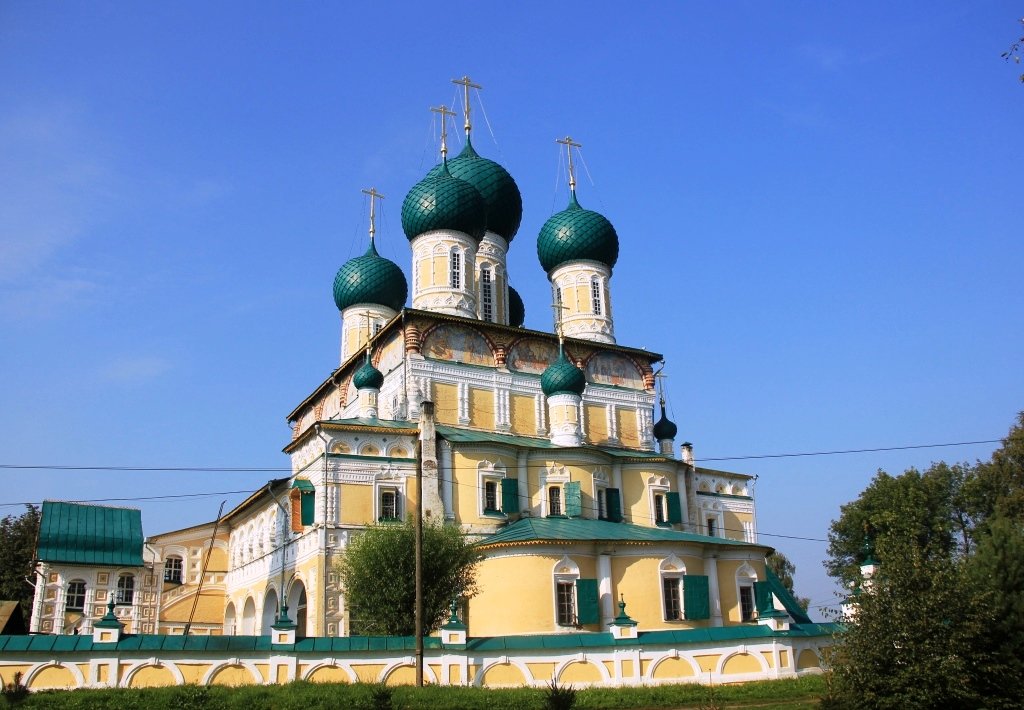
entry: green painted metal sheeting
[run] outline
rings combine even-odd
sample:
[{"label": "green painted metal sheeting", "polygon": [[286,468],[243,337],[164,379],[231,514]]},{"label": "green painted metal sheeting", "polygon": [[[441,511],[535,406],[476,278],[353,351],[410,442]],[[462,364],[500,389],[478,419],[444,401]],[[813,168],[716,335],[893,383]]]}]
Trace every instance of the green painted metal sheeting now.
[{"label": "green painted metal sheeting", "polygon": [[143,538],[141,512],[137,509],[118,508],[53,501],[44,501],[41,516],[37,556],[40,561],[119,566],[143,566],[142,554]]},{"label": "green painted metal sheeting", "polygon": [[722,538],[715,538],[663,528],[641,526],[633,524],[587,519],[545,518],[523,518],[478,542],[482,546],[503,543],[552,541],[616,541],[639,542],[696,542],[729,546],[754,547],[748,543]]}]

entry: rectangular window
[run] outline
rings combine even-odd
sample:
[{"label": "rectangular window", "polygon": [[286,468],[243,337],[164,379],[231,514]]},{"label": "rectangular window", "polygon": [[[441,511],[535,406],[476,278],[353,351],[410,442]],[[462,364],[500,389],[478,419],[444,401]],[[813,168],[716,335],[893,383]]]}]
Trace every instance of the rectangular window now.
[{"label": "rectangular window", "polygon": [[71,611],[83,611],[85,604],[85,583],[82,581],[72,581],[68,586],[66,602],[66,610]]},{"label": "rectangular window", "polygon": [[596,492],[597,514],[598,519],[604,520],[608,518],[607,511],[607,489],[603,487],[599,487]]},{"label": "rectangular window", "polygon": [[461,254],[456,251],[452,251],[450,258],[450,287],[454,289],[461,289],[461,261]]},{"label": "rectangular window", "polygon": [[498,482],[495,480],[487,480],[484,484],[484,510],[485,514],[491,513],[491,514],[500,512],[498,504],[498,492],[497,494]]},{"label": "rectangular window", "polygon": [[489,267],[483,267],[481,270],[481,293],[482,319],[491,322],[494,320],[493,311],[493,289],[491,275],[491,271]]},{"label": "rectangular window", "polygon": [[561,626],[575,626],[576,620],[574,598],[574,582],[557,582],[556,592],[557,616],[557,623]]},{"label": "rectangular window", "polygon": [[665,524],[666,520],[665,505],[665,495],[660,493],[654,495],[654,520],[657,525]]},{"label": "rectangular window", "polygon": [[373,335],[375,336],[382,330],[383,324],[376,320],[373,324]]},{"label": "rectangular window", "polygon": [[562,515],[561,489],[557,486],[553,486],[548,489],[549,505],[548,514],[552,516]]},{"label": "rectangular window", "polygon": [[741,620],[745,622],[754,620],[754,601],[753,588],[747,584],[739,587],[741,614]]},{"label": "rectangular window", "polygon": [[707,535],[710,537],[716,537],[716,520],[713,518],[707,518]]},{"label": "rectangular window", "polygon": [[597,278],[593,278],[591,282],[591,289],[593,313],[596,315],[602,315],[601,294],[601,286],[599,281]]},{"label": "rectangular window", "polygon": [[682,620],[682,611],[680,587],[680,578],[668,577],[663,579],[664,616],[665,620]]},{"label": "rectangular window", "polygon": [[164,581],[181,584],[183,575],[183,560],[179,557],[170,557],[165,561],[164,570]]},{"label": "rectangular window", "polygon": [[384,521],[399,519],[398,494],[395,489],[382,489],[380,493],[380,513],[379,520]]},{"label": "rectangular window", "polygon": [[130,575],[123,575],[118,579],[115,603],[121,605],[132,605],[134,596],[134,577]]}]

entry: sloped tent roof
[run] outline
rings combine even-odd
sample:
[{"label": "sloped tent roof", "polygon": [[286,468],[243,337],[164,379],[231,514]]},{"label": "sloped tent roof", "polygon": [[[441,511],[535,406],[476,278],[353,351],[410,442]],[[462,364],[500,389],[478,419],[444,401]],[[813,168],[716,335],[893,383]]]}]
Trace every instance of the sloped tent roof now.
[{"label": "sloped tent roof", "polygon": [[37,557],[39,561],[118,566],[143,566],[143,538],[141,511],[137,509],[119,508],[53,501],[43,501],[37,550]]},{"label": "sloped tent roof", "polygon": [[797,624],[812,624],[811,619],[791,593],[786,590],[778,576],[770,569],[766,569],[767,575],[767,581],[772,592],[781,602],[786,610]]}]

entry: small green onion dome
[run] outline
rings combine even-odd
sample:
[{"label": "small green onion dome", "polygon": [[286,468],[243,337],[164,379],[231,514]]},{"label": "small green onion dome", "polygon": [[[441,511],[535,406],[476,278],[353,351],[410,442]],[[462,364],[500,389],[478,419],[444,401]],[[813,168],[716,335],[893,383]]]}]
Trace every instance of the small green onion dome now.
[{"label": "small green onion dome", "polygon": [[368,389],[380,389],[384,382],[384,375],[367,360],[355,373],[352,380],[353,384],[357,390]]},{"label": "small green onion dome", "polygon": [[509,318],[509,324],[514,327],[522,327],[525,321],[525,305],[519,293],[509,285],[508,292],[509,300],[508,304]]},{"label": "small green onion dome", "polygon": [[541,387],[544,394],[549,397],[559,394],[570,394],[581,396],[586,386],[585,374],[562,353],[557,360],[545,369],[541,377]]},{"label": "small green onion dome", "polygon": [[[467,141],[460,154],[447,163],[452,175],[473,185],[483,197],[487,209],[486,229],[504,238],[510,244],[519,229],[522,217],[522,198],[518,187],[511,175],[499,164],[477,154],[467,136]],[[434,167],[428,175],[440,174],[443,165]]]},{"label": "small green onion dome", "polygon": [[404,275],[399,267],[391,261],[379,256],[372,241],[365,255],[351,259],[341,266],[335,277],[333,287],[334,299],[339,311],[356,304],[363,303],[382,305],[398,312],[404,305],[408,294],[408,286]]},{"label": "small green onion dome", "polygon": [[429,231],[445,229],[465,233],[479,243],[484,236],[487,216],[486,204],[478,189],[468,182],[452,175],[446,163],[442,163],[441,168],[436,174],[432,172],[413,187],[406,196],[401,211],[401,219],[404,232],[410,240]]},{"label": "small green onion dome", "polygon": [[542,228],[537,242],[538,256],[542,266],[547,273],[564,263],[579,260],[594,260],[613,268],[617,260],[619,247],[617,234],[611,223],[601,214],[581,207],[573,193],[567,208],[549,218]]},{"label": "small green onion dome", "polygon": [[654,424],[653,429],[654,438],[658,441],[667,440],[674,440],[678,431],[677,425],[667,418],[664,408],[662,408],[661,418]]}]

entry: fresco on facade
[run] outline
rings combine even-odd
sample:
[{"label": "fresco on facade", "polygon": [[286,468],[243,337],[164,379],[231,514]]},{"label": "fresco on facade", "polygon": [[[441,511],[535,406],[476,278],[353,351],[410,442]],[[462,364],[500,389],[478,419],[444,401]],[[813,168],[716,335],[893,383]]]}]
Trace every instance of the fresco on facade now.
[{"label": "fresco on facade", "polygon": [[643,378],[641,371],[630,359],[616,353],[602,352],[597,354],[588,361],[586,369],[587,380],[592,383],[618,386],[633,389],[644,389]]},{"label": "fresco on facade", "polygon": [[380,348],[376,367],[381,373],[386,375],[402,364],[404,351],[404,338],[400,330],[392,334]]},{"label": "fresco on facade", "polygon": [[468,364],[494,366],[494,357],[490,347],[486,340],[477,332],[465,327],[443,323],[426,336],[421,352],[425,357]]},{"label": "fresco on facade", "polygon": [[541,374],[553,362],[557,359],[558,350],[556,345],[546,341],[530,339],[520,341],[513,346],[507,357],[506,363],[508,368],[514,371]]}]

